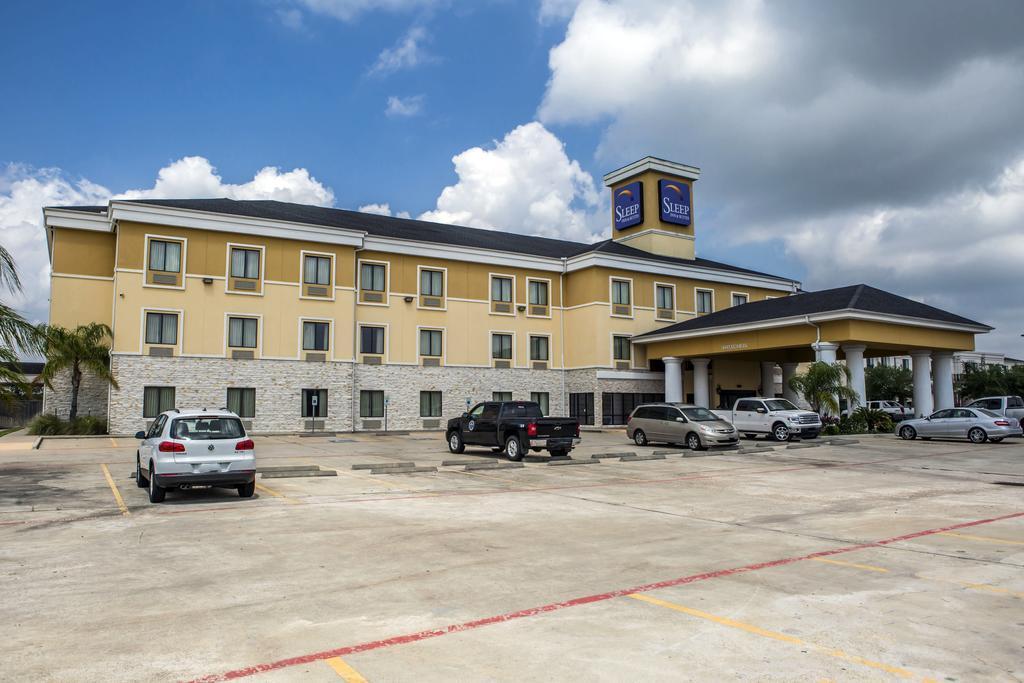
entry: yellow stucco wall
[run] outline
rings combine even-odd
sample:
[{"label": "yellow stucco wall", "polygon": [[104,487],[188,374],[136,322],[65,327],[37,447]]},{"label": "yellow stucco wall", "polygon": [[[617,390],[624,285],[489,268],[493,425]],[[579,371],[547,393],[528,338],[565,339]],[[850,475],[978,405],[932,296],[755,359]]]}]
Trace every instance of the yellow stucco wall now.
[{"label": "yellow stucco wall", "polygon": [[56,273],[83,275],[95,277],[109,277],[113,276],[116,239],[112,233],[99,232],[62,228],[54,228],[53,235],[52,271]]},{"label": "yellow stucco wall", "polygon": [[111,325],[113,294],[113,281],[87,278],[55,276],[51,276],[51,288],[50,293],[51,301],[49,323],[55,325],[70,328],[95,322]]}]

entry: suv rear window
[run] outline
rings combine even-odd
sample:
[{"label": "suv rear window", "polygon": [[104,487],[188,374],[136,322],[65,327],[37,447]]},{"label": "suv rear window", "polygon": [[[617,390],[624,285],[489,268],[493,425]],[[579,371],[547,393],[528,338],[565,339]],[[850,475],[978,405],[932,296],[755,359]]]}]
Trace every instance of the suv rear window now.
[{"label": "suv rear window", "polygon": [[240,420],[232,417],[223,417],[211,416],[209,417],[181,418],[173,420],[170,433],[171,438],[194,440],[207,440],[239,438],[246,435]]},{"label": "suv rear window", "polygon": [[525,418],[542,418],[543,414],[538,404],[527,402],[520,402],[503,404],[501,413],[502,417]]}]

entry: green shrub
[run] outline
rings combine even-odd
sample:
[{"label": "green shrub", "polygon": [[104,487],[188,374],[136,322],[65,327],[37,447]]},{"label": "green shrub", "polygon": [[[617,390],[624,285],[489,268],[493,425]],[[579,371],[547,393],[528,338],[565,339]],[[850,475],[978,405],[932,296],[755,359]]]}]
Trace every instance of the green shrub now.
[{"label": "green shrub", "polygon": [[106,421],[94,416],[81,416],[72,421],[66,421],[53,414],[43,414],[36,417],[28,426],[28,433],[32,435],[50,436],[59,435],[101,435],[107,433]]},{"label": "green shrub", "polygon": [[840,433],[838,425],[831,424],[824,427],[822,431],[822,435],[827,436],[834,436]]},{"label": "green shrub", "polygon": [[895,423],[891,416],[886,415],[885,418],[880,420],[875,426],[875,431],[879,433],[892,433],[895,429]]},{"label": "green shrub", "polygon": [[868,432],[867,424],[864,419],[859,416],[856,413],[852,416],[841,418],[839,425],[839,434],[858,434]]},{"label": "green shrub", "polygon": [[866,407],[858,407],[850,418],[864,424],[864,431],[871,432],[883,431],[883,427],[887,427],[891,432],[892,426],[891,419],[888,414],[881,410],[874,409],[870,409]]}]

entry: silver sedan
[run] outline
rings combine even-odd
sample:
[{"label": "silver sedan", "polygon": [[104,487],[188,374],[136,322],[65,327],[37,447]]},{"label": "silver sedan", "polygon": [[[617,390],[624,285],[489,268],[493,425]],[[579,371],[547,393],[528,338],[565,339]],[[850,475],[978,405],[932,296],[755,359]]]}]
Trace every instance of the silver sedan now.
[{"label": "silver sedan", "polygon": [[987,440],[997,443],[1008,437],[1022,437],[1022,427],[1014,421],[986,409],[968,408],[941,409],[927,417],[901,421],[896,427],[895,433],[905,440],[939,438],[967,439],[974,443],[983,443]]}]

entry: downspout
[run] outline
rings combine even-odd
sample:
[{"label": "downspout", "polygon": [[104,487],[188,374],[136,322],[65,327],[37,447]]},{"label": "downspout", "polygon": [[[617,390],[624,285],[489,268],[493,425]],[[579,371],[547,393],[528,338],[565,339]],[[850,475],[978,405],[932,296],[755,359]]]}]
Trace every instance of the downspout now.
[{"label": "downspout", "polygon": [[816,329],[816,334],[815,351],[817,357],[817,345],[820,344],[821,340],[820,326],[817,324],[810,321],[809,316],[805,316],[805,324],[812,326]]},{"label": "downspout", "polygon": [[567,268],[567,261],[566,257],[562,257],[562,272],[560,275],[560,345],[561,367],[562,393],[562,406],[563,412],[567,417],[569,412],[567,399],[566,386],[565,348],[566,344],[564,317],[566,308],[565,303],[565,275]]},{"label": "downspout", "polygon": [[[358,287],[359,270],[358,254],[364,248],[358,247],[353,251],[354,265],[354,280],[355,286],[352,298],[352,322],[351,320],[353,346],[352,351],[351,394],[350,416],[351,422],[351,432],[356,433],[356,423],[357,397],[356,377],[358,352],[358,326],[356,318],[357,310],[357,302],[359,294]],[[390,342],[390,338],[386,341]]]}]

